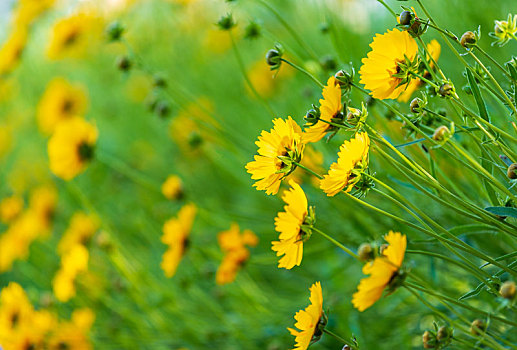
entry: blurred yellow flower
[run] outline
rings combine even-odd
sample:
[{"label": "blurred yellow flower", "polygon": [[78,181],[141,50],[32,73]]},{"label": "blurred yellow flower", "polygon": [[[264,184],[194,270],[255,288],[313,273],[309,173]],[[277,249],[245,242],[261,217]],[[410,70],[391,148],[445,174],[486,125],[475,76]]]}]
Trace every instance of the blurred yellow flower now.
[{"label": "blurred yellow flower", "polygon": [[162,193],[167,199],[171,200],[176,199],[180,199],[183,195],[183,185],[181,179],[176,175],[170,175],[162,185],[161,189]]},{"label": "blurred yellow flower", "polygon": [[350,141],[346,141],[341,145],[337,162],[332,164],[328,173],[320,182],[320,188],[329,196],[334,196],[346,187],[345,191],[349,192],[361,177],[360,172],[366,169],[368,165],[368,159],[370,140],[366,132],[358,133]]},{"label": "blurred yellow flower", "polygon": [[[280,74],[279,71],[272,72],[264,59],[261,59],[253,64],[248,70],[247,74],[252,86],[253,86],[260,96],[265,97],[271,97],[277,88],[280,82],[292,74],[293,70],[289,69],[283,70]],[[255,97],[246,83],[246,90],[250,96]]]},{"label": "blurred yellow flower", "polygon": [[[372,49],[362,61],[363,64],[360,69],[360,83],[365,85],[365,88],[371,90],[371,94],[374,98],[381,99],[395,99],[403,92],[407,84],[402,78],[395,76],[401,72],[400,64],[404,63],[408,60],[412,62],[417,54],[418,48],[416,41],[405,31],[399,31],[398,29],[389,30],[384,34],[377,34],[370,45]],[[411,79],[410,73],[407,79]]]},{"label": "blurred yellow flower", "polygon": [[82,308],[80,309],[75,310],[72,314],[72,323],[77,327],[83,331],[88,332],[92,326],[95,320],[95,313],[89,308]]},{"label": "blurred yellow flower", "polygon": [[360,311],[364,311],[380,299],[385,288],[390,286],[393,282],[395,277],[398,273],[404,259],[405,252],[407,243],[406,236],[396,232],[390,231],[384,238],[390,245],[382,251],[382,256],[375,258],[373,262],[367,263],[363,268],[363,273],[371,276],[362,279],[358,287],[358,291],[353,295],[352,304]]},{"label": "blurred yellow flower", "polygon": [[[300,164],[313,171],[320,174],[324,171],[322,167],[323,161],[323,153],[317,150],[310,144],[305,146],[303,157]],[[318,188],[320,183],[319,179],[313,176],[307,172],[293,172],[287,179],[292,179],[297,183],[301,184],[303,182],[307,179],[309,179],[312,185]]]},{"label": "blurred yellow flower", "polygon": [[55,209],[57,202],[57,192],[55,188],[51,185],[43,185],[34,189],[31,193],[29,201],[29,210],[37,217],[40,224],[40,234],[47,233],[51,223],[54,216]]},{"label": "blurred yellow flower", "polygon": [[306,195],[300,186],[291,179],[288,184],[292,187],[284,191],[282,198],[285,203],[284,212],[279,212],[275,220],[275,230],[280,233],[279,237],[279,241],[272,241],[272,250],[277,252],[277,256],[285,255],[279,261],[278,267],[281,268],[291,269],[295,266],[299,266],[302,260],[303,254],[303,244],[305,240],[309,238],[309,234],[303,230],[301,226],[305,221],[308,215],[308,204]]},{"label": "blurred yellow flower", "polygon": [[0,294],[0,344],[6,344],[10,337],[14,334],[21,328],[30,321],[33,312],[33,308],[25,292],[21,286],[14,282],[10,282],[7,287],[3,288]]},{"label": "blurred yellow flower", "polygon": [[100,38],[100,28],[102,28],[102,22],[99,17],[93,15],[88,13],[77,13],[66,18],[60,20],[54,25],[52,35],[47,52],[48,57],[55,60],[67,57],[76,58],[83,56],[94,42]]},{"label": "blurred yellow flower", "polygon": [[77,212],[72,217],[68,227],[59,242],[57,248],[59,254],[62,255],[70,251],[76,244],[86,245],[90,239],[99,228],[99,220],[95,217],[82,212]]},{"label": "blurred yellow flower", "polygon": [[74,117],[63,121],[56,126],[55,130],[48,143],[48,152],[51,171],[57,176],[66,180],[70,180],[86,169],[88,162],[93,158],[94,152],[94,148],[98,135],[96,127],[90,124],[83,119],[78,117]]},{"label": "blurred yellow flower", "polygon": [[[213,53],[219,54],[223,53],[229,49],[232,44],[230,36],[228,32],[216,28],[206,30],[205,35],[203,41],[203,47],[207,50]],[[234,32],[235,36],[235,30],[231,30]]]},{"label": "blurred yellow flower", "polygon": [[24,204],[23,198],[14,194],[13,196],[4,198],[0,203],[0,220],[4,223],[8,223],[14,220],[21,212],[23,208]]},{"label": "blurred yellow flower", "polygon": [[293,171],[297,166],[291,162],[301,160],[304,147],[302,140],[302,130],[290,116],[287,120],[277,118],[273,120],[274,128],[268,132],[263,130],[255,144],[259,147],[258,154],[254,156],[255,161],[249,162],[245,167],[253,180],[258,180],[252,185],[259,190],[265,190],[268,195],[277,193],[282,179]]},{"label": "blurred yellow flower", "polygon": [[72,322],[65,322],[59,324],[51,335],[48,342],[48,350],[60,350],[64,349],[71,350],[88,350],[93,349],[87,335],[89,329],[82,329]]},{"label": "blurred yellow flower", "polygon": [[87,271],[89,255],[88,251],[82,244],[77,244],[63,255],[60,268],[53,279],[53,290],[57,299],[62,302],[66,302],[76,294],[74,282],[79,272]]},{"label": "blurred yellow flower", "polygon": [[34,20],[45,11],[49,9],[52,5],[53,6],[56,0],[19,0],[16,8],[14,14],[14,21],[15,25],[22,26],[27,26],[31,25]]},{"label": "blurred yellow flower", "polygon": [[50,81],[37,107],[37,118],[39,127],[42,132],[46,134],[51,134],[59,122],[66,119],[78,116],[82,116],[85,112],[87,107],[87,97],[85,91],[82,87],[71,84],[63,78],[58,77]]},{"label": "blurred yellow flower", "polygon": [[316,142],[322,139],[328,131],[332,130],[333,126],[323,121],[331,122],[331,119],[341,112],[342,108],[341,99],[341,89],[335,77],[332,76],[328,79],[327,84],[322,91],[323,99],[319,99],[320,105],[320,119],[312,126],[305,128],[304,133],[302,138],[304,143]]},{"label": "blurred yellow flower", "polygon": [[188,241],[188,237],[192,228],[197,209],[195,205],[190,203],[183,206],[179,211],[177,217],[169,220],[163,226],[163,234],[161,241],[169,247],[162,257],[161,267],[167,277],[173,277],[184,254]]},{"label": "blurred yellow flower", "polygon": [[5,155],[7,154],[10,148],[12,141],[11,131],[9,127],[5,125],[0,125],[0,159]]},{"label": "blurred yellow flower", "polygon": [[[406,88],[398,98],[397,100],[400,102],[407,102],[416,90],[422,85],[422,81],[418,78],[415,78],[410,81]],[[441,51],[441,47],[437,40],[433,39],[430,43],[427,44],[427,50],[433,59],[429,63],[432,69],[434,65],[433,61],[436,62],[440,55]],[[424,75],[425,76],[429,74],[428,72],[425,72]]]},{"label": "blurred yellow flower", "polygon": [[295,324],[296,329],[288,328],[291,334],[295,336],[295,340],[296,342],[294,350],[306,350],[313,341],[317,340],[321,337],[322,331],[320,327],[326,324],[322,306],[323,301],[321,283],[316,281],[310,288],[311,295],[310,296],[310,300],[311,304],[303,310],[297,312],[294,317],[297,322]]},{"label": "blurred yellow flower", "polygon": [[6,74],[11,72],[16,66],[19,62],[27,41],[27,30],[23,27],[16,27],[13,31],[9,36],[0,49],[0,75]]},{"label": "blurred yellow flower", "polygon": [[239,225],[236,223],[232,223],[230,229],[219,233],[217,237],[219,245],[225,254],[224,258],[219,267],[216,274],[216,283],[220,285],[230,283],[234,281],[237,273],[246,260],[247,261],[249,257],[249,251],[246,246],[256,246],[258,243],[258,237],[250,230],[244,230],[241,235]]}]

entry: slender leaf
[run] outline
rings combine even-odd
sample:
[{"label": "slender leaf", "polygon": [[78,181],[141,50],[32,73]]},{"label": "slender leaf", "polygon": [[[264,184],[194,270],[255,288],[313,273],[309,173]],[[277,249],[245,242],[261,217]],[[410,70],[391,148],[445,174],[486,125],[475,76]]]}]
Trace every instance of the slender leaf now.
[{"label": "slender leaf", "polygon": [[469,68],[466,69],[467,73],[467,78],[477,105],[481,117],[489,122],[490,120],[486,106],[484,101],[481,95],[481,93],[473,74]]},{"label": "slender leaf", "polygon": [[512,207],[488,207],[484,209],[491,213],[496,215],[510,217],[517,218],[517,209]]}]

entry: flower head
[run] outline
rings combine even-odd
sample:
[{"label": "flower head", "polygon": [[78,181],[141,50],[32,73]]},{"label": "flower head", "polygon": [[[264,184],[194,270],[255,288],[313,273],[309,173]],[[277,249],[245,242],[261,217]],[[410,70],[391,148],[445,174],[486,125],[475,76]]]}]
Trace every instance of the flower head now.
[{"label": "flower head", "polygon": [[40,130],[46,134],[51,134],[54,130],[56,126],[60,121],[74,117],[83,115],[86,109],[87,103],[87,99],[86,94],[82,88],[71,84],[62,78],[54,78],[48,85],[38,105],[37,118]]},{"label": "flower head", "polygon": [[87,249],[81,244],[76,244],[68,251],[63,255],[60,268],[56,274],[53,281],[53,290],[57,299],[62,302],[66,302],[76,294],[74,281],[79,273],[87,271],[88,267],[89,254]]},{"label": "flower head", "polygon": [[337,162],[332,164],[328,173],[320,182],[320,188],[329,196],[333,196],[345,188],[346,193],[350,191],[356,183],[360,180],[361,176],[360,172],[368,167],[368,156],[370,140],[366,132],[356,134],[350,141],[346,141],[341,145]]},{"label": "flower head", "polygon": [[265,190],[267,194],[277,194],[282,179],[293,171],[297,166],[292,162],[300,162],[304,146],[301,139],[302,135],[301,129],[291,117],[286,120],[278,118],[273,120],[274,128],[269,132],[263,131],[255,143],[259,147],[258,151],[258,155],[255,155],[254,160],[246,165],[247,170],[253,180],[257,180],[253,186],[260,190]]},{"label": "flower head", "polygon": [[82,212],[77,212],[72,217],[68,227],[58,243],[57,249],[59,254],[62,255],[69,251],[77,244],[81,244],[85,245],[98,229],[99,227],[99,222],[97,218],[86,214]]},{"label": "flower head", "polygon": [[364,84],[366,89],[371,90],[371,94],[374,98],[383,99],[395,99],[404,91],[405,87],[411,80],[412,76],[410,72],[416,70],[418,66],[416,59],[418,47],[416,41],[405,31],[401,31],[394,29],[383,34],[377,34],[370,46],[372,49],[362,61],[363,64],[360,69],[360,83]]},{"label": "flower head", "polygon": [[334,127],[326,122],[330,122],[342,111],[341,96],[341,89],[339,84],[335,77],[333,75],[328,79],[327,84],[322,91],[323,99],[319,99],[320,105],[320,119],[313,125],[306,128],[302,137],[304,143],[312,142],[316,142],[322,139],[327,132],[334,130]]},{"label": "flower head", "polygon": [[323,302],[322,291],[320,282],[315,282],[310,288],[311,295],[310,296],[310,300],[311,304],[306,308],[297,312],[294,317],[296,321],[295,326],[299,330],[288,328],[291,334],[295,336],[295,340],[296,342],[294,350],[306,350],[312,342],[319,340],[322,334],[322,330],[326,324],[326,317],[323,312],[322,304]]},{"label": "flower head", "polygon": [[503,46],[507,43],[512,39],[517,40],[517,15],[512,16],[511,14],[508,14],[508,17],[506,21],[501,21],[497,20],[495,21],[494,32],[489,34],[491,36],[497,40],[491,45]]},{"label": "flower head", "polygon": [[162,185],[161,189],[163,194],[166,198],[170,200],[177,199],[181,198],[183,194],[183,187],[181,179],[176,175],[170,175]]},{"label": "flower head", "polygon": [[187,244],[187,240],[191,230],[197,210],[196,206],[193,204],[187,204],[182,207],[178,213],[177,218],[173,218],[164,223],[163,229],[163,235],[161,239],[162,242],[168,245],[168,249],[164,254],[162,258],[161,266],[166,276],[171,277],[175,275],[178,266],[184,254]]},{"label": "flower head", "polygon": [[74,117],[66,120],[58,124],[53,134],[48,143],[48,151],[50,163],[50,168],[55,175],[69,181],[83,171],[93,156],[94,148],[98,135],[96,127],[90,124],[83,119],[78,117]]},{"label": "flower head", "polygon": [[295,266],[299,266],[303,256],[303,243],[311,236],[311,230],[301,226],[307,224],[312,225],[314,222],[314,214],[312,208],[308,208],[307,198],[301,187],[291,179],[289,182],[291,189],[284,191],[282,198],[286,204],[284,207],[285,212],[279,212],[275,220],[275,230],[280,233],[279,237],[279,241],[272,242],[272,250],[277,252],[277,256],[283,256],[279,261],[278,267],[281,268],[291,269]]},{"label": "flower head", "polygon": [[391,231],[383,238],[389,243],[388,247],[384,249],[381,256],[375,258],[373,262],[367,263],[363,268],[363,273],[371,276],[362,279],[358,287],[358,291],[353,296],[352,303],[359,311],[363,311],[371,306],[381,297],[384,290],[388,287],[392,290],[397,287],[395,276],[398,276],[404,257],[407,243],[406,236],[396,232]]},{"label": "flower head", "polygon": [[16,67],[19,62],[26,44],[28,35],[26,27],[18,27],[11,33],[5,42],[0,48],[0,75],[4,74],[9,73]]},{"label": "flower head", "polygon": [[23,198],[14,194],[13,196],[4,198],[0,202],[0,221],[4,223],[8,223],[14,220],[21,212],[23,208],[24,204]]}]

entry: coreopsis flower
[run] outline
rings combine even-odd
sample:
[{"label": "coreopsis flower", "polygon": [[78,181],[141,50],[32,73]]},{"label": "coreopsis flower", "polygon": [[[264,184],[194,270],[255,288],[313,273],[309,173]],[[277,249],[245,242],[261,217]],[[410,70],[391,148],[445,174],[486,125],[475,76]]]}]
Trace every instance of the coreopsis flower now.
[{"label": "coreopsis flower", "polygon": [[323,99],[319,99],[320,105],[319,109],[320,113],[320,119],[313,125],[305,128],[302,138],[304,143],[312,142],[316,142],[320,140],[330,131],[335,130],[335,127],[325,122],[331,122],[333,118],[336,118],[341,112],[343,107],[341,101],[341,89],[339,84],[335,77],[332,76],[328,79],[327,84],[322,91]]},{"label": "coreopsis flower", "polygon": [[61,265],[53,280],[53,288],[54,294],[59,301],[66,302],[76,294],[75,283],[76,278],[79,273],[87,271],[88,267],[89,254],[87,248],[80,244],[76,244],[67,252],[62,256]]},{"label": "coreopsis flower", "polygon": [[77,13],[66,18],[60,20],[54,25],[52,35],[47,52],[48,57],[55,60],[67,57],[78,58],[85,54],[89,47],[96,38],[102,25],[99,18],[91,14],[85,13]]},{"label": "coreopsis flower", "polygon": [[86,245],[87,243],[99,228],[99,221],[97,217],[81,212],[77,212],[72,217],[68,227],[59,242],[57,247],[58,253],[62,256],[71,250],[71,248],[78,244]]},{"label": "coreopsis flower", "polygon": [[13,15],[15,25],[22,26],[27,26],[31,25],[33,21],[45,11],[49,9],[54,4],[56,0],[22,0],[17,2],[18,3]]},{"label": "coreopsis flower", "polygon": [[62,322],[57,326],[49,337],[48,346],[48,350],[59,350],[63,349],[72,350],[89,350],[93,348],[88,337],[88,334],[95,319],[95,314],[89,309],[80,309],[74,311],[72,315],[72,320],[68,322]]},{"label": "coreopsis flower", "polygon": [[294,350],[306,350],[309,346],[311,344],[319,340],[327,323],[327,318],[323,311],[322,304],[323,303],[322,290],[320,282],[315,282],[310,288],[311,295],[310,296],[310,300],[311,304],[303,310],[297,312],[294,317],[297,322],[295,324],[296,329],[288,328],[290,333],[295,336],[295,340],[296,342]]},{"label": "coreopsis flower", "polygon": [[320,188],[329,196],[334,196],[342,190],[349,192],[361,178],[361,172],[365,170],[368,166],[368,159],[370,141],[367,132],[358,133],[350,141],[346,141],[341,145],[337,162],[332,164],[329,171],[320,182]]},{"label": "coreopsis flower", "polygon": [[[409,83],[404,91],[400,95],[397,100],[401,102],[407,102],[413,94],[419,87],[423,85],[423,82],[418,78],[413,78]],[[432,60],[426,58],[429,62],[431,70],[434,66],[434,62],[438,61],[438,59],[441,53],[441,47],[437,40],[433,39],[427,45],[427,50],[432,58]],[[425,71],[424,76],[430,73],[426,72]]]},{"label": "coreopsis flower", "polygon": [[44,236],[49,233],[49,229],[51,225],[57,203],[57,191],[53,186],[49,185],[42,185],[33,190],[31,193],[29,201],[29,211],[38,219],[40,228],[40,235]]},{"label": "coreopsis flower", "polygon": [[173,277],[175,274],[178,266],[185,252],[186,247],[188,243],[188,237],[190,234],[197,210],[197,207],[191,203],[183,206],[179,211],[177,217],[169,220],[163,225],[163,234],[161,241],[169,247],[162,257],[161,267],[167,277]]},{"label": "coreopsis flower", "polygon": [[491,44],[494,45],[503,46],[507,43],[512,39],[517,40],[517,15],[512,16],[511,14],[508,14],[508,17],[506,21],[502,21],[496,20],[493,33],[488,34],[497,40]]},{"label": "coreopsis flower", "polygon": [[11,33],[7,39],[4,43],[0,48],[0,75],[3,75],[9,73],[16,67],[19,62],[27,41],[27,29],[23,27],[16,27]]},{"label": "coreopsis flower", "polygon": [[79,86],[73,85],[64,79],[58,77],[49,82],[43,95],[38,105],[37,112],[37,118],[39,127],[42,132],[46,134],[51,134],[54,130],[57,124],[63,120],[78,116],[82,116],[86,110],[87,106],[87,97],[83,88]]},{"label": "coreopsis flower", "polygon": [[8,286],[2,289],[0,295],[0,344],[5,344],[9,340],[11,340],[11,336],[16,333],[26,324],[29,323],[33,313],[33,308],[25,292],[21,286],[14,282],[10,282]]},{"label": "coreopsis flower", "polygon": [[23,198],[16,195],[4,198],[0,203],[0,221],[4,223],[9,223],[19,216],[23,209],[24,203]]},{"label": "coreopsis flower", "polygon": [[288,184],[292,187],[288,190],[284,191],[282,198],[285,203],[284,212],[279,212],[275,220],[275,230],[280,233],[279,237],[279,241],[272,242],[272,250],[277,252],[277,256],[283,256],[279,261],[278,267],[281,268],[291,269],[295,266],[299,266],[302,260],[303,254],[303,243],[311,236],[311,230],[303,225],[311,226],[315,221],[313,209],[308,207],[307,197],[301,187],[291,179]]},{"label": "coreopsis flower", "polygon": [[220,285],[230,283],[234,281],[237,273],[242,266],[249,258],[249,251],[247,247],[248,246],[252,247],[258,245],[258,237],[250,230],[244,230],[241,234],[239,226],[237,223],[232,223],[230,229],[219,233],[217,237],[219,245],[225,254],[224,258],[219,267],[216,274],[216,283]]},{"label": "coreopsis flower", "polygon": [[411,80],[413,76],[410,72],[418,72],[418,66],[417,54],[418,48],[416,41],[405,31],[399,31],[398,29],[389,30],[384,34],[377,34],[370,46],[372,49],[362,61],[363,64],[360,69],[360,83],[364,84],[366,89],[371,90],[371,94],[374,98],[381,99],[395,99],[403,92],[406,86]]},{"label": "coreopsis flower", "polygon": [[373,261],[363,266],[363,273],[371,276],[362,279],[358,287],[358,291],[353,295],[352,304],[360,311],[364,311],[376,302],[381,297],[384,290],[394,291],[398,286],[403,275],[400,270],[403,262],[407,243],[406,236],[398,232],[391,231],[383,238],[389,243],[388,247],[383,250],[381,256],[376,257]]},{"label": "coreopsis flower", "polygon": [[96,127],[79,117],[75,117],[63,121],[57,125],[48,143],[48,151],[51,171],[57,176],[66,180],[70,180],[85,170],[86,166],[93,157],[94,153],[94,148],[98,135]]},{"label": "coreopsis flower", "polygon": [[176,199],[180,199],[183,195],[183,185],[181,179],[176,175],[170,175],[162,185],[161,189],[162,193],[167,199],[171,200]]},{"label": "coreopsis flower", "polygon": [[254,156],[255,161],[249,162],[245,167],[253,180],[258,180],[252,185],[259,190],[265,190],[268,195],[277,193],[282,179],[294,171],[296,167],[296,163],[301,161],[304,144],[302,141],[302,130],[290,116],[286,121],[280,118],[273,119],[274,127],[270,132],[263,131],[255,143],[259,148],[258,155]]}]

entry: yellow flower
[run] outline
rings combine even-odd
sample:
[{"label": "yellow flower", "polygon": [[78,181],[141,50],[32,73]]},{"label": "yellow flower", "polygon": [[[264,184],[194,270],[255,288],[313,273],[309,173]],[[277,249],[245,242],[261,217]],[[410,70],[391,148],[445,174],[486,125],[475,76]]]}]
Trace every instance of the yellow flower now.
[{"label": "yellow flower", "polygon": [[163,194],[167,199],[171,200],[175,199],[179,199],[182,197],[183,193],[183,187],[181,179],[176,175],[170,175],[162,185],[161,189]]},{"label": "yellow flower", "polygon": [[360,174],[355,174],[356,168],[360,171],[366,169],[368,165],[368,154],[370,141],[367,133],[363,132],[355,135],[355,137],[349,141],[345,141],[341,146],[338,155],[338,161],[332,164],[328,173],[320,182],[320,188],[329,196],[333,196],[338,193],[346,187],[345,191],[349,192],[360,178]]},{"label": "yellow flower", "polygon": [[48,143],[48,151],[51,171],[57,176],[66,180],[70,180],[83,171],[88,163],[93,158],[94,148],[98,135],[96,127],[90,124],[83,119],[78,117],[65,120],[57,125],[53,134]]},{"label": "yellow flower", "polygon": [[[253,86],[260,96],[265,97],[271,97],[283,79],[287,78],[288,76],[292,75],[293,70],[283,70],[280,74],[277,70],[277,74],[271,71],[264,59],[262,59],[254,63],[248,70],[247,74],[252,86]],[[248,85],[246,84],[246,90],[250,96],[255,97],[252,92]]]},{"label": "yellow flower", "polygon": [[72,316],[72,323],[77,327],[85,332],[88,332],[92,326],[95,320],[95,314],[91,309],[87,308],[81,308],[83,309],[78,309],[73,311]]},{"label": "yellow flower", "polygon": [[[374,98],[381,99],[395,99],[404,91],[407,82],[401,78],[393,76],[399,73],[401,69],[399,64],[403,64],[408,60],[413,62],[418,50],[416,41],[405,31],[399,31],[398,29],[388,30],[384,35],[377,34],[370,46],[373,50],[368,53],[367,58],[362,59],[363,64],[360,69],[360,83],[364,84],[366,89],[371,90],[371,94]],[[411,80],[411,74],[406,78]]]},{"label": "yellow flower", "polygon": [[260,190],[265,190],[268,195],[277,193],[282,179],[293,171],[297,167],[292,161],[301,162],[304,145],[302,142],[302,130],[290,116],[287,120],[277,118],[273,120],[274,128],[269,132],[263,130],[255,144],[259,147],[258,154],[254,156],[255,161],[249,162],[245,167],[253,180],[257,180],[253,186]]},{"label": "yellow flower", "polygon": [[73,216],[67,229],[60,240],[57,247],[58,253],[62,255],[68,252],[77,244],[81,244],[85,245],[98,229],[99,227],[99,222],[97,218],[86,214],[82,212],[76,212]]},{"label": "yellow flower", "polygon": [[32,191],[29,201],[29,209],[34,215],[37,218],[40,225],[40,234],[48,233],[48,229],[50,228],[51,222],[54,216],[55,209],[57,202],[57,194],[56,190],[53,186],[47,185],[42,185]]},{"label": "yellow flower", "polygon": [[305,129],[303,136],[303,143],[316,142],[322,139],[328,131],[332,130],[332,126],[324,121],[330,122],[336,115],[340,113],[342,109],[341,98],[341,89],[335,77],[333,75],[328,79],[327,84],[322,91],[323,99],[319,99],[320,105],[320,120],[315,124]]},{"label": "yellow flower", "polygon": [[53,287],[54,293],[57,299],[62,302],[66,302],[76,294],[74,282],[78,274],[81,272],[87,271],[88,267],[89,254],[87,249],[82,244],[76,244],[66,253],[62,257],[60,270],[56,274],[53,281]]},{"label": "yellow flower", "polygon": [[66,322],[60,324],[55,330],[52,334],[49,340],[48,345],[48,350],[59,350],[63,349],[72,350],[88,350],[93,349],[87,336],[88,330],[84,330],[79,327],[72,322]]},{"label": "yellow flower", "polygon": [[175,275],[178,266],[185,252],[187,243],[197,210],[196,206],[193,204],[187,204],[179,210],[177,217],[169,220],[163,225],[163,235],[161,239],[162,242],[168,245],[168,249],[164,254],[162,258],[161,267],[167,277],[171,277]]},{"label": "yellow flower", "polygon": [[56,0],[20,0],[14,14],[14,21],[16,25],[23,26],[28,26],[42,13],[48,9],[54,4]]},{"label": "yellow flower", "polygon": [[497,39],[492,45],[498,44],[498,46],[502,46],[512,39],[516,40],[517,32],[517,15],[513,16],[509,13],[506,21],[495,20],[495,25],[493,33],[489,33],[489,35]]},{"label": "yellow flower", "polygon": [[[422,85],[422,81],[418,78],[413,78],[409,83],[404,91],[398,98],[397,100],[401,102],[407,102],[415,91]],[[433,60],[429,62],[431,69],[434,65],[433,61],[436,62],[440,55],[441,51],[441,47],[437,40],[433,39],[427,46],[427,50],[431,56]],[[424,75],[429,74],[427,71]]]},{"label": "yellow flower", "polygon": [[0,160],[1,160],[3,156],[7,154],[11,146],[12,140],[12,132],[8,126],[4,125],[0,125]]},{"label": "yellow flower", "polygon": [[278,268],[292,269],[295,265],[299,266],[302,260],[303,254],[303,243],[308,237],[309,233],[305,232],[301,226],[306,220],[309,214],[307,198],[304,192],[300,186],[291,179],[289,182],[291,189],[284,191],[282,198],[285,203],[284,212],[279,212],[275,220],[275,230],[280,233],[279,237],[279,241],[272,242],[272,250],[277,252],[277,256],[283,256],[279,261]]},{"label": "yellow flower", "polygon": [[295,326],[299,330],[288,328],[291,334],[295,336],[295,340],[296,342],[294,350],[306,350],[309,346],[314,337],[316,340],[320,338],[322,332],[319,328],[320,325],[326,325],[325,317],[323,313],[322,305],[323,301],[321,285],[320,282],[315,282],[310,288],[311,295],[310,296],[310,300],[311,304],[306,308],[297,312],[294,317],[296,321]]},{"label": "yellow flower", "polygon": [[87,104],[87,97],[83,88],[79,86],[74,86],[62,78],[53,78],[49,83],[38,105],[37,114],[38,125],[41,131],[46,134],[51,134],[59,122],[66,119],[78,116],[82,116],[86,110]]},{"label": "yellow flower", "polygon": [[404,259],[405,252],[407,243],[406,236],[396,232],[390,231],[384,238],[390,245],[384,249],[381,257],[376,257],[374,261],[367,264],[363,267],[363,273],[371,276],[362,279],[358,287],[358,291],[353,296],[352,303],[359,311],[363,311],[375,303],[382,296],[383,290],[392,283],[393,279],[398,273]]},{"label": "yellow flower", "polygon": [[220,285],[233,282],[235,279],[237,273],[246,260],[247,261],[249,257],[249,251],[245,246],[256,246],[258,243],[258,237],[250,230],[244,230],[241,235],[239,225],[236,223],[232,223],[230,229],[219,233],[217,237],[220,246],[225,255],[216,273],[216,283]]},{"label": "yellow flower", "polygon": [[21,212],[23,208],[24,204],[23,199],[19,196],[13,195],[13,196],[5,198],[0,202],[0,220],[4,223],[8,223],[14,220]]},{"label": "yellow flower", "polygon": [[99,18],[91,14],[83,13],[78,13],[60,20],[53,26],[53,32],[47,52],[48,57],[55,60],[67,57],[78,58],[85,54],[89,47],[99,34],[99,28],[102,27]]},{"label": "yellow flower", "polygon": [[16,66],[19,62],[27,41],[27,30],[23,27],[18,27],[14,29],[14,30],[0,49],[0,75],[6,74],[12,71]]},{"label": "yellow flower", "polygon": [[33,308],[25,292],[21,286],[14,282],[10,282],[8,286],[2,289],[0,296],[0,344],[4,344],[13,339],[10,337],[14,334],[31,320],[33,312]]}]

